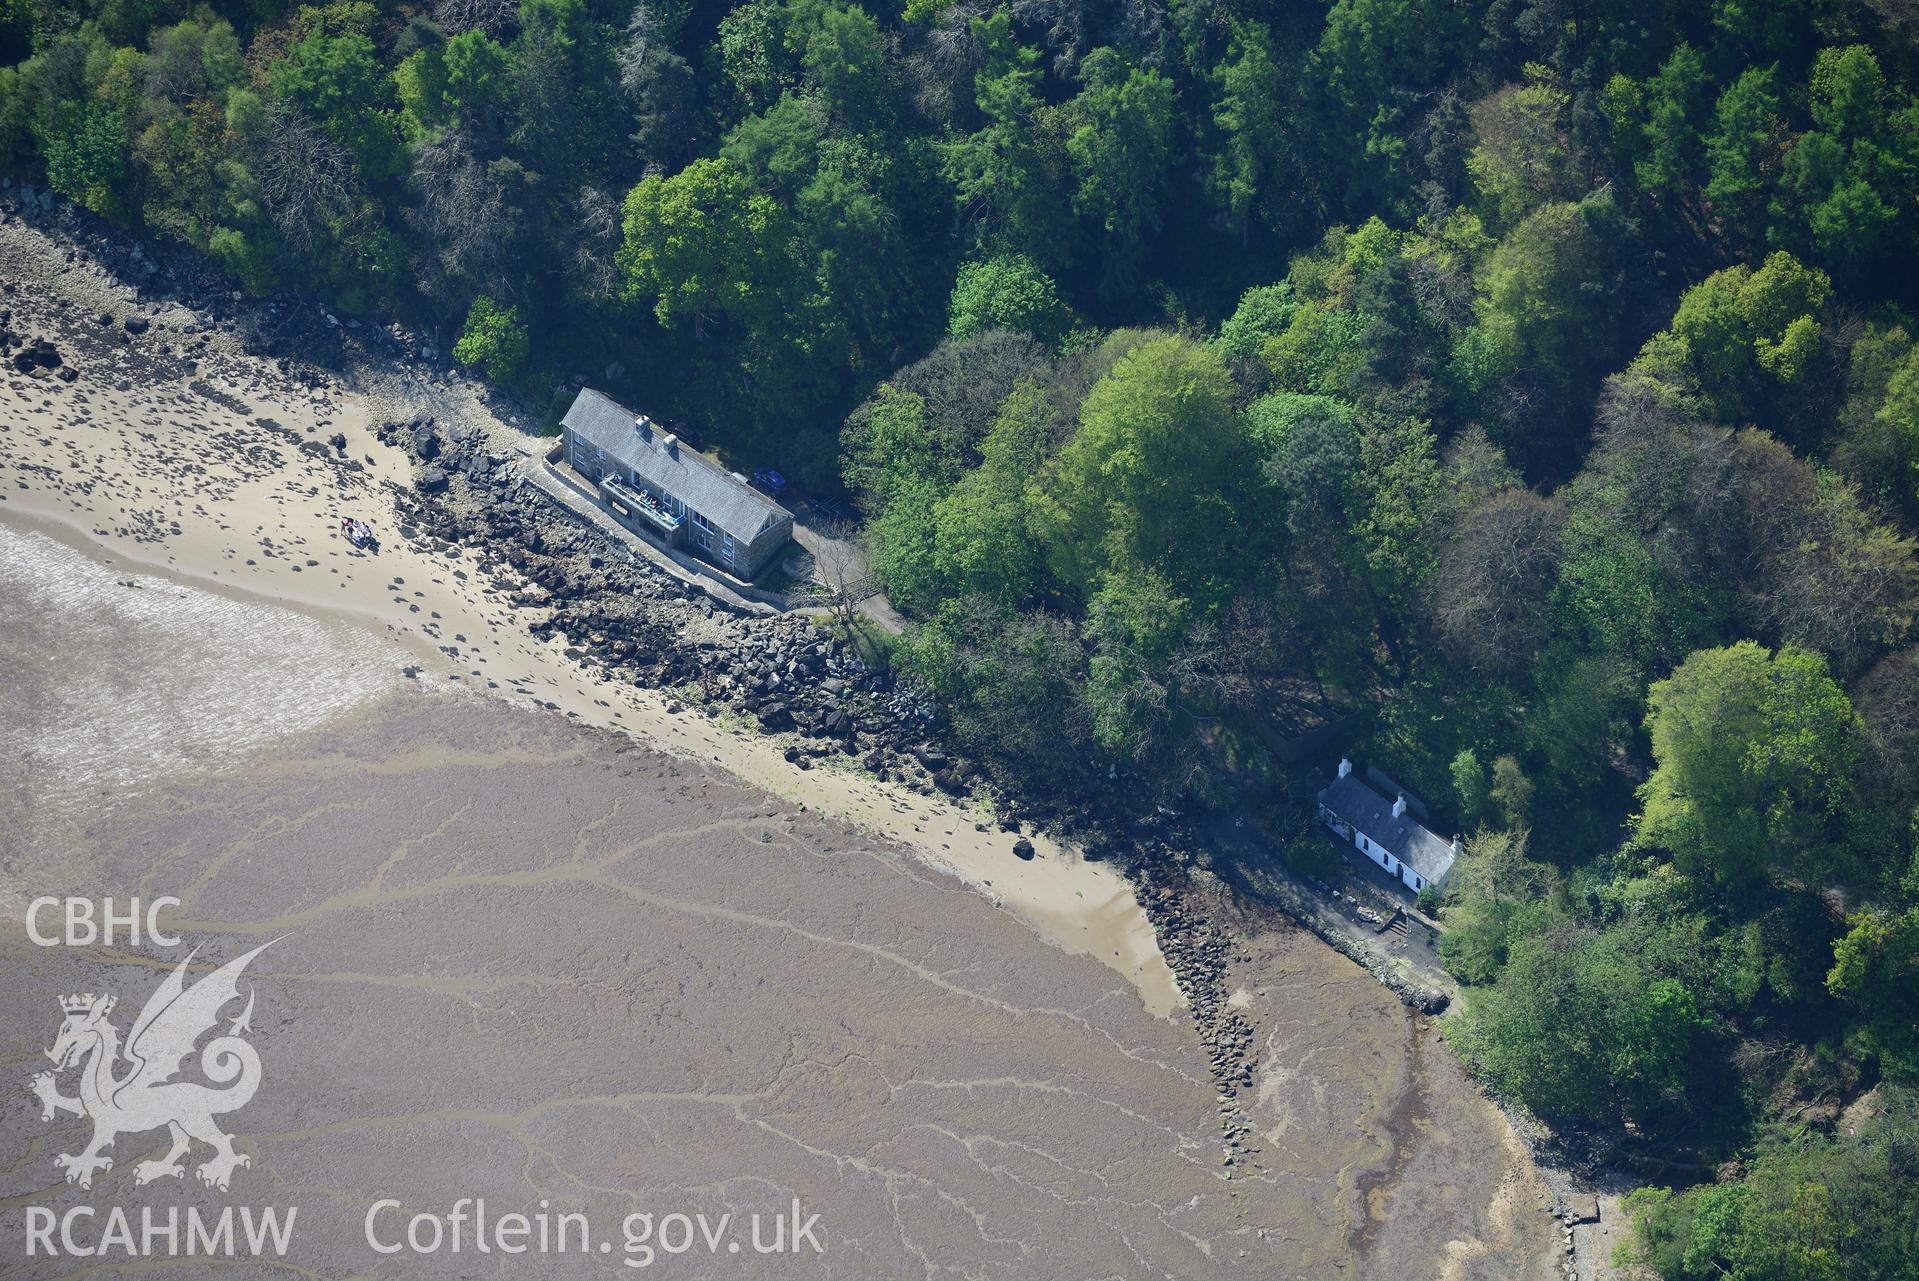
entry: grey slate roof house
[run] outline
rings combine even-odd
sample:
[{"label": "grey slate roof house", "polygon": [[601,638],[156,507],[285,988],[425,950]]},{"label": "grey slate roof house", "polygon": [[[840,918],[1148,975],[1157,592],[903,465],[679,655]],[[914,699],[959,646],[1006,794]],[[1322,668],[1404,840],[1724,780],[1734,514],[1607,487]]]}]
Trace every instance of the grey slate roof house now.
[{"label": "grey slate roof house", "polygon": [[675,547],[688,549],[744,580],[754,577],[791,538],[795,518],[789,511],[697,451],[682,445],[672,432],[589,388],[581,390],[563,419],[563,458],[574,470],[598,486],[601,503],[623,523]]},{"label": "grey slate roof house", "polygon": [[1458,840],[1445,841],[1417,818],[1403,791],[1390,801],[1367,781],[1353,774],[1350,760],[1341,760],[1337,778],[1318,794],[1319,815],[1326,825],[1415,892],[1431,887],[1442,889],[1461,850]]}]

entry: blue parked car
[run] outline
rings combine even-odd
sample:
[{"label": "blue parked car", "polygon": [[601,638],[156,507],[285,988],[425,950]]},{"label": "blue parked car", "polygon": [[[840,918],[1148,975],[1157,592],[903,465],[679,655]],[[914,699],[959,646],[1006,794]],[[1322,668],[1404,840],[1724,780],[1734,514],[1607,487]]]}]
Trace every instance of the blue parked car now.
[{"label": "blue parked car", "polygon": [[786,480],[779,471],[768,468],[755,469],[752,475],[753,482],[777,498],[787,486]]}]

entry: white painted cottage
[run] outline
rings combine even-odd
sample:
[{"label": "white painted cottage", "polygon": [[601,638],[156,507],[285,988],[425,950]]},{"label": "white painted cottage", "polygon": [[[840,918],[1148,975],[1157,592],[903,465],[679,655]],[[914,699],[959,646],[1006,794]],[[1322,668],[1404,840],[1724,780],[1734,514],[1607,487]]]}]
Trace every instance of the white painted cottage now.
[{"label": "white painted cottage", "polygon": [[1459,840],[1445,841],[1416,817],[1403,790],[1390,799],[1365,779],[1354,775],[1351,760],[1341,759],[1336,779],[1318,794],[1320,818],[1329,828],[1414,891],[1443,887],[1462,849]]}]

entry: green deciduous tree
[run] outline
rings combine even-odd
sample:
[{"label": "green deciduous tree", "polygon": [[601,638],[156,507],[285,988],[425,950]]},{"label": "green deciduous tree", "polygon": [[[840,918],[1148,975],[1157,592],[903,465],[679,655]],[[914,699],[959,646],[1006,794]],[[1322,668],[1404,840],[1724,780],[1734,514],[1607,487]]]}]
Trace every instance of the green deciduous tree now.
[{"label": "green deciduous tree", "polygon": [[1237,536],[1230,497],[1241,462],[1241,434],[1231,408],[1230,378],[1219,358],[1191,340],[1169,336],[1152,339],[1130,350],[1089,392],[1080,413],[1080,427],[1040,480],[1035,519],[1059,577],[1091,594],[1109,571],[1132,566],[1155,566],[1172,580],[1215,600],[1223,597]]},{"label": "green deciduous tree", "polygon": [[395,86],[409,136],[416,136],[446,121],[451,113],[447,98],[447,74],[443,45],[434,45],[414,51],[393,72]]},{"label": "green deciduous tree", "polygon": [[675,176],[645,178],[629,192],[624,206],[623,241],[619,256],[627,297],[653,300],[655,314],[663,324],[690,317],[700,321],[715,317],[752,315],[776,304],[778,253],[784,242],[782,212],[771,198],[753,189],[738,168],[722,158],[695,161]]},{"label": "green deciduous tree", "polygon": [[1346,200],[1374,207],[1404,176],[1407,101],[1443,79],[1461,44],[1470,37],[1472,19],[1465,9],[1435,0],[1336,0],[1304,69],[1324,125],[1320,144],[1327,159],[1337,158],[1337,172],[1351,177]]},{"label": "green deciduous tree", "polygon": [[1763,242],[1768,199],[1778,178],[1786,136],[1776,67],[1749,68],[1721,93],[1715,107],[1713,129],[1705,141],[1709,176],[1704,192],[1713,216],[1721,221],[1736,244],[1747,247]]},{"label": "green deciduous tree", "polygon": [[1485,205],[1488,221],[1499,227],[1509,227],[1541,204],[1575,198],[1580,194],[1580,166],[1567,132],[1570,97],[1546,79],[1543,68],[1534,68],[1539,74],[1529,83],[1508,86],[1474,104],[1470,111],[1474,143],[1465,163]]},{"label": "green deciduous tree", "polygon": [[842,479],[872,513],[888,505],[896,492],[908,482],[927,479],[943,487],[955,480],[961,460],[939,448],[941,441],[928,429],[926,401],[919,395],[884,383],[872,398],[850,416],[841,434]]},{"label": "green deciduous tree", "polygon": [[1827,977],[1828,991],[1860,1012],[1887,1073],[1910,1082],[1919,1079],[1919,907],[1908,907],[1902,914],[1870,908],[1849,918],[1849,932],[1834,946],[1834,963]]},{"label": "green deciduous tree", "polygon": [[1023,381],[1006,398],[982,441],[980,466],[965,475],[935,507],[934,557],[946,598],[979,596],[1003,606],[1023,605],[1036,593],[1044,574],[1042,552],[1030,529],[1025,489],[1042,464],[1052,409],[1043,390],[1035,382]]},{"label": "green deciduous tree", "polygon": [[1222,139],[1208,178],[1215,200],[1225,209],[1230,226],[1246,239],[1255,223],[1280,224],[1290,213],[1277,197],[1280,179],[1295,162],[1290,148],[1287,83],[1269,28],[1256,22],[1234,21],[1226,52],[1213,75],[1216,91],[1213,119]]},{"label": "green deciduous tree", "polygon": [[876,513],[867,528],[872,567],[893,601],[903,609],[921,614],[931,612],[941,604],[946,584],[937,559],[937,509],[943,493],[940,486],[926,476],[912,475],[901,479],[892,486],[885,506]]},{"label": "green deciduous tree", "polygon": [[974,79],[975,101],[985,123],[977,132],[942,145],[943,166],[963,218],[990,244],[1005,236],[1045,266],[1057,267],[1072,257],[1066,187],[1068,161],[1058,138],[1049,135],[1043,124],[1049,119],[1038,92],[1041,77],[1037,53],[1017,42],[1009,14],[1004,8],[972,22],[971,35],[980,47],[983,64]]},{"label": "green deciduous tree", "polygon": [[1851,278],[1888,261],[1915,225],[1914,196],[1919,193],[1919,102],[1889,87],[1875,54],[1863,44],[1820,50],[1810,76],[1810,110],[1815,128],[1802,134],[1786,153],[1779,193],[1771,205],[1774,243],[1810,254]]},{"label": "green deciduous tree", "polygon": [[1450,762],[1448,775],[1461,821],[1468,825],[1478,824],[1486,816],[1489,797],[1489,782],[1485,766],[1472,748],[1462,748]]},{"label": "green deciduous tree", "polygon": [[1750,419],[1769,395],[1809,374],[1820,353],[1821,323],[1832,290],[1827,275],[1782,252],[1771,254],[1757,272],[1741,264],[1716,273],[1684,294],[1672,320],[1671,331],[1682,343],[1687,366],[1724,420]]},{"label": "green deciduous tree", "polygon": [[1507,829],[1524,829],[1531,821],[1535,786],[1525,773],[1517,758],[1509,753],[1494,759],[1488,797]]},{"label": "green deciduous tree", "polygon": [[123,109],[102,102],[78,103],[50,103],[35,127],[46,162],[48,186],[97,214],[115,213],[128,171],[128,113]]},{"label": "green deciduous tree", "polygon": [[1912,1146],[1919,1141],[1919,1104],[1910,1090],[1881,1086],[1877,1105],[1862,1122],[1845,1126],[1829,1137],[1807,1136],[1767,1142],[1733,1181],[1703,1184],[1676,1194],[1665,1188],[1642,1188],[1625,1199],[1634,1234],[1623,1261],[1674,1281],[1855,1281],[1905,1281],[1919,1252],[1919,1228],[1915,1228],[1906,1195]]},{"label": "green deciduous tree", "polygon": [[1709,103],[1704,55],[1689,45],[1679,45],[1645,86],[1644,151],[1636,158],[1635,171],[1641,189],[1668,205],[1682,206],[1695,200],[1703,166],[1702,128]]},{"label": "green deciduous tree", "polygon": [[380,63],[371,36],[351,26],[337,31],[328,22],[316,22],[307,34],[289,46],[283,59],[273,67],[269,81],[275,95],[304,113],[350,151],[363,175],[376,179],[396,174],[403,162],[396,125],[388,109],[393,82]]},{"label": "green deciduous tree", "polygon": [[902,669],[942,696],[950,705],[959,741],[1018,776],[1057,785],[1080,776],[1092,742],[1084,703],[1085,650],[1069,621],[1045,612],[1014,614],[977,597],[950,601],[928,625],[903,638],[897,660]]},{"label": "green deciduous tree", "polygon": [[1850,702],[1819,655],[1787,646],[1775,655],[1749,640],[1728,647],[1698,651],[1649,690],[1647,724],[1657,767],[1641,791],[1643,808],[1636,821],[1639,838],[1670,850],[1682,869],[1737,883],[1775,872],[1817,876],[1836,822],[1850,794],[1860,749],[1860,725]]},{"label": "green deciduous tree", "polygon": [[788,42],[797,55],[807,84],[817,90],[830,109],[843,119],[862,121],[874,119],[883,109],[888,99],[884,82],[886,49],[883,35],[874,19],[857,5],[828,5],[823,5],[810,21],[796,21],[789,27]]},{"label": "green deciduous tree", "polygon": [[961,338],[992,329],[1008,329],[1028,333],[1045,342],[1059,339],[1068,318],[1052,279],[1023,255],[1004,255],[981,262],[968,263],[960,269],[949,305],[949,334]]},{"label": "green deciduous tree", "polygon": [[1286,331],[1296,307],[1290,284],[1283,282],[1275,285],[1253,287],[1243,294],[1233,314],[1221,324],[1217,342],[1220,348],[1229,359],[1243,365],[1259,357],[1267,342]]},{"label": "green deciduous tree", "polygon": [[1491,251],[1480,278],[1482,323],[1496,335],[1518,365],[1538,370],[1548,382],[1569,389],[1581,386],[1609,353],[1608,335],[1591,314],[1591,295],[1606,288],[1612,265],[1607,227],[1609,203],[1599,198],[1578,204],[1551,203],[1528,215]]},{"label": "green deciduous tree", "polygon": [[504,47],[479,30],[470,30],[454,36],[444,45],[444,60],[447,78],[446,93],[451,106],[470,118],[486,107],[497,104],[505,92],[509,54]]},{"label": "green deciduous tree", "polygon": [[1545,1118],[1578,1121],[1611,1121],[1623,1114],[1644,1123],[1689,1112],[1694,1081],[1707,1062],[1697,1049],[1709,1026],[1690,990],[1676,978],[1656,973],[1623,937],[1561,925],[1515,940],[1497,986],[1481,994],[1470,1007],[1459,1039],[1464,1051],[1495,1083]]},{"label": "green deciduous tree", "polygon": [[530,349],[528,330],[515,307],[501,305],[489,298],[482,297],[473,302],[453,354],[461,362],[482,367],[490,378],[500,381],[510,379],[521,367]]}]

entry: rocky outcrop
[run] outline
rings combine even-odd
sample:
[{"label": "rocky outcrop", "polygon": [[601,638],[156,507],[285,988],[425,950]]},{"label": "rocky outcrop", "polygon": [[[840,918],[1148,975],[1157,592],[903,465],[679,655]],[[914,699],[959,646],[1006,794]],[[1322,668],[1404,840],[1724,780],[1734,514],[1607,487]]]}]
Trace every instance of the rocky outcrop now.
[{"label": "rocky outcrop", "polygon": [[509,456],[489,449],[477,430],[420,419],[384,425],[375,433],[384,443],[406,450],[418,464],[415,492],[403,498],[403,535],[438,546],[461,544],[481,550],[483,562],[515,607],[545,612],[528,626],[537,636],[561,639],[575,658],[624,681],[679,693],[696,714],[748,716],[769,732],[792,732],[807,742],[790,753],[797,764],[832,753],[855,757],[879,774],[924,790],[971,791],[974,774],[933,743],[935,721],[926,705],[882,673],[871,671],[847,646],[798,615],[770,617],[739,610],[645,560],[520,478]]},{"label": "rocky outcrop", "polygon": [[1194,903],[1185,873],[1172,859],[1143,864],[1134,874],[1137,897],[1154,925],[1163,955],[1188,1002],[1215,1083],[1223,1145],[1222,1162],[1229,1169],[1243,1168],[1251,1159],[1247,1144],[1251,1126],[1242,1113],[1241,1094],[1256,1084],[1252,1026],[1230,1003],[1225,978],[1232,938],[1204,906]]},{"label": "rocky outcrop", "polygon": [[56,378],[68,382],[76,381],[78,374],[55,344],[45,337],[26,338],[12,330],[12,311],[0,311],[0,353],[11,367],[19,372],[35,378]]}]

